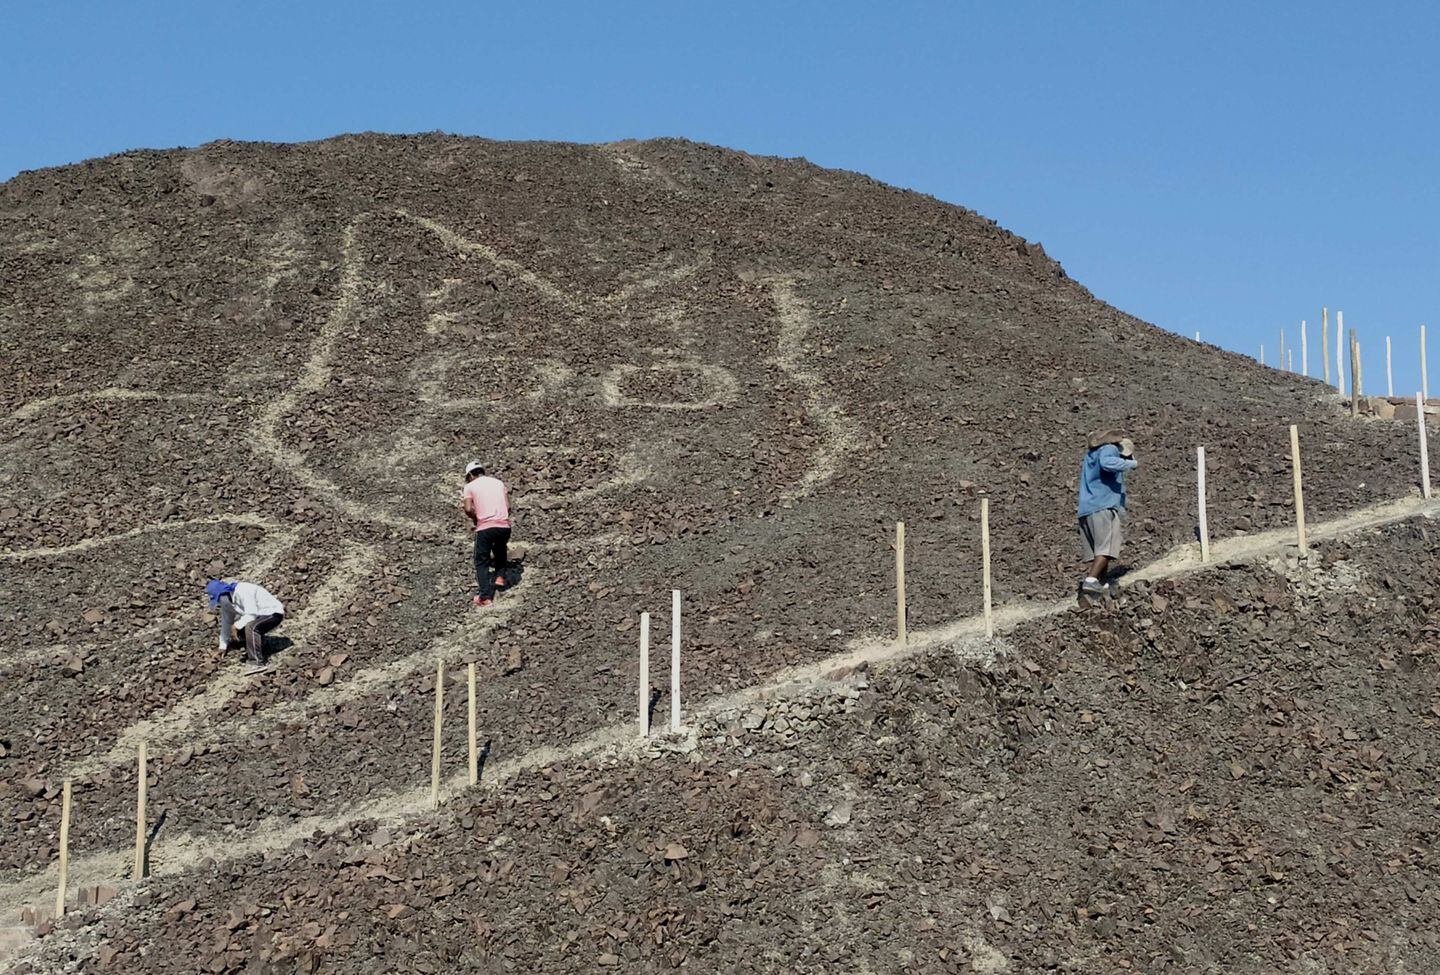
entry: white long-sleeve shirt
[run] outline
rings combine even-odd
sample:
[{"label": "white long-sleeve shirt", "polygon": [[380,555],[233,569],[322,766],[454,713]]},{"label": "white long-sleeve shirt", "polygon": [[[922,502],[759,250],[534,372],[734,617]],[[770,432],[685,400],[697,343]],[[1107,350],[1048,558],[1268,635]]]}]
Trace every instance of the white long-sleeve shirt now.
[{"label": "white long-sleeve shirt", "polygon": [[[284,606],[277,598],[262,586],[249,582],[239,581],[230,596],[235,611],[241,617],[233,623],[235,630],[241,630],[260,618],[271,615],[284,613]],[[222,643],[228,640],[228,626],[227,613],[221,612],[221,637]]]}]

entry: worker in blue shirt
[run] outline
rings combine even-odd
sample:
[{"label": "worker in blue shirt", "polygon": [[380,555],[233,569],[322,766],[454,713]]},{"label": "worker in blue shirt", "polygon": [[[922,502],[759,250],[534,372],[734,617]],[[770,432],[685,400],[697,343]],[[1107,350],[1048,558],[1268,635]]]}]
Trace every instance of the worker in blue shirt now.
[{"label": "worker in blue shirt", "polygon": [[1104,580],[1112,561],[1119,556],[1123,538],[1122,520],[1126,513],[1126,473],[1139,466],[1134,457],[1134,444],[1119,430],[1101,430],[1091,434],[1080,473],[1078,497],[1078,517],[1083,560],[1090,562],[1081,587],[1081,595],[1102,596],[1110,584]]}]

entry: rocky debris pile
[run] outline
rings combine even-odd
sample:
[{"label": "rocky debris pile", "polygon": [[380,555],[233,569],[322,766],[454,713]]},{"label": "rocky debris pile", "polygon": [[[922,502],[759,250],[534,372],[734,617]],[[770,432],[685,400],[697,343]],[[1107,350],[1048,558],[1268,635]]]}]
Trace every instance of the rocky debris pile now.
[{"label": "rocky debris pile", "polygon": [[976,663],[972,648],[942,648],[878,671],[837,675],[806,696],[787,694],[715,711],[683,737],[622,746],[590,759],[532,770],[494,790],[463,794],[433,819],[401,826],[360,823],[275,852],[148,883],[135,911],[81,911],[16,972],[49,972],[73,958],[81,971],[234,972],[263,969],[323,972],[489,970],[552,971],[745,967],[753,971],[913,970],[942,972],[1431,971],[1440,960],[1440,868],[1431,849],[1430,757],[1440,745],[1440,640],[1433,587],[1416,569],[1440,561],[1440,535],[1420,518],[1346,542],[1324,542],[1311,560],[1261,561],[1133,588],[1107,612],[1072,612],[1022,627],[993,664]]}]

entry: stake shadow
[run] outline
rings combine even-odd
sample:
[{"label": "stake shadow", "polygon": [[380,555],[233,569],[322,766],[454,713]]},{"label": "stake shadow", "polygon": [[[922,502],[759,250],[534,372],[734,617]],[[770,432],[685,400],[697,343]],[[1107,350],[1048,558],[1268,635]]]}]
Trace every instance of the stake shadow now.
[{"label": "stake shadow", "polygon": [[477,784],[483,782],[484,770],[491,753],[492,747],[492,740],[487,739],[477,753],[477,772],[476,774]]},{"label": "stake shadow", "polygon": [[148,833],[142,849],[142,877],[149,877],[151,870],[151,850],[161,829],[168,818],[168,808],[162,808],[159,815]]}]

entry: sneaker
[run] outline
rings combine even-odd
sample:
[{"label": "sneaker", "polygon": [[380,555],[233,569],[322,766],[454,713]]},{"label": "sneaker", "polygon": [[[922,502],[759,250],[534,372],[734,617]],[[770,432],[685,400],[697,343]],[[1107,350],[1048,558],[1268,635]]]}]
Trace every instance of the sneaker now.
[{"label": "sneaker", "polygon": [[489,599],[484,599],[478,596],[477,596],[472,599],[472,604],[475,608],[480,609],[487,608],[493,604],[493,600]]},{"label": "sneaker", "polygon": [[503,575],[496,575],[494,582],[495,586],[500,587],[505,587],[507,583]]},{"label": "sneaker", "polygon": [[1105,593],[1106,586],[1097,581],[1093,582],[1087,579],[1082,581],[1080,588],[1080,592],[1085,595],[1100,596]]},{"label": "sneaker", "polygon": [[271,663],[252,663],[247,664],[244,674],[247,677],[271,672],[275,669],[275,665]]}]

